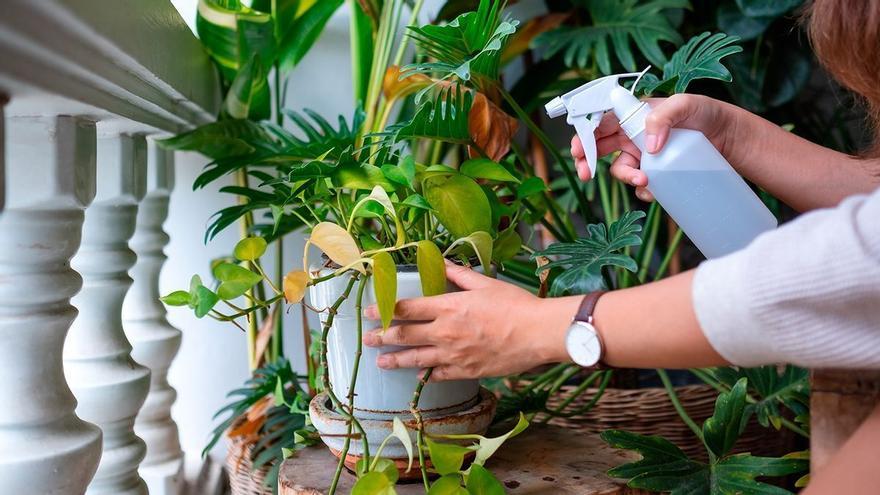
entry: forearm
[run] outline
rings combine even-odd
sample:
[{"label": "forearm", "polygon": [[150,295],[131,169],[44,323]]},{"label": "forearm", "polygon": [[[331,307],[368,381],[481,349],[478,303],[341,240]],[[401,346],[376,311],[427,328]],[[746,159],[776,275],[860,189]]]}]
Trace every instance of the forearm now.
[{"label": "forearm", "polygon": [[[727,364],[723,358],[713,349],[701,330],[693,310],[692,295],[693,270],[664,280],[632,288],[610,292],[601,297],[594,312],[594,324],[602,337],[605,348],[605,363],[615,367],[640,368],[682,368],[715,366]],[[548,360],[567,361],[568,357],[564,347],[564,333],[581,300],[581,295],[545,301],[549,309],[547,314],[553,314],[552,329],[552,350],[548,352]]]},{"label": "forearm", "polygon": [[740,174],[792,207],[800,211],[834,206],[847,196],[870,192],[880,184],[880,161],[861,159],[817,145],[782,129],[776,125],[745,110],[725,103],[725,111],[731,123],[730,139],[736,142],[726,142],[724,147],[731,150],[730,161]]}]

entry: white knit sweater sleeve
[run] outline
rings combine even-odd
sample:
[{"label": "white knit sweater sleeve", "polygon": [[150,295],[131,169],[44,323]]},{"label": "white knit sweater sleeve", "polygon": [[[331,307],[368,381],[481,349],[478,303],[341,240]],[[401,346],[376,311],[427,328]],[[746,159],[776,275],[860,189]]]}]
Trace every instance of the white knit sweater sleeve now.
[{"label": "white knit sweater sleeve", "polygon": [[819,210],[805,214],[774,231],[761,235],[745,249],[724,257],[704,262],[697,270],[693,286],[693,301],[697,318],[709,342],[718,353],[734,365],[753,366],[776,363],[791,363],[807,367],[880,368],[880,188],[868,196],[850,197],[835,208]]}]

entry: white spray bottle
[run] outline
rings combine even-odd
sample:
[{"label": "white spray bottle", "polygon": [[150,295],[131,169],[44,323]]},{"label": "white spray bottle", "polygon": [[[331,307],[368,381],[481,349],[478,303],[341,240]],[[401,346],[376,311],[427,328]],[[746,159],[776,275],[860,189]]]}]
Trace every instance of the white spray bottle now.
[{"label": "white spray bottle", "polygon": [[617,83],[620,78],[642,76],[643,72],[613,75],[597,79],[547,103],[545,108],[551,119],[567,113],[567,122],[574,127],[583,144],[592,178],[596,174],[597,153],[594,132],[605,112],[611,109],[620,122],[622,130],[642,152],[640,166],[648,178],[648,189],[707,258],[719,257],[745,247],[758,235],[777,226],[777,220],[752,190],[701,132],[687,129],[672,129],[664,148],[656,154],[646,152],[644,140],[645,120],[651,108]]}]

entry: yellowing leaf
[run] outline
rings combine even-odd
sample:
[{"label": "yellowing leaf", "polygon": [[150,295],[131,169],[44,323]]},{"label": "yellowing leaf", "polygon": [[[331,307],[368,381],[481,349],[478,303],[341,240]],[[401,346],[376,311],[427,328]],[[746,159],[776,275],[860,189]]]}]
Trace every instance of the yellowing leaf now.
[{"label": "yellowing leaf", "polygon": [[387,329],[393,319],[397,296],[397,279],[396,266],[390,254],[384,251],[375,254],[373,257],[373,280],[375,296],[383,327]]},{"label": "yellowing leaf", "polygon": [[303,299],[307,285],[310,279],[308,274],[304,271],[300,270],[293,270],[286,275],[283,280],[283,291],[285,298],[288,303],[298,303]]},{"label": "yellowing leaf", "polygon": [[[344,229],[335,223],[327,222],[321,222],[313,228],[309,241],[320,249],[334,262],[341,266],[346,266],[356,262],[360,257],[360,252],[356,243],[352,236]],[[352,267],[362,273],[366,273],[362,264],[356,264]]]},{"label": "yellowing leaf", "polygon": [[396,65],[392,65],[387,69],[383,79],[383,92],[387,100],[392,100],[405,97],[427,87],[432,84],[431,78],[423,74],[412,74],[400,80],[400,67]]},{"label": "yellowing leaf", "polygon": [[238,242],[235,247],[233,253],[236,258],[242,261],[252,261],[261,257],[266,252],[267,243],[265,239],[261,237],[246,237]]},{"label": "yellowing leaf", "polygon": [[423,296],[430,296],[442,294],[446,292],[446,285],[445,264],[443,260],[443,256],[438,248],[432,241],[426,240],[422,240],[417,243],[417,264]]},{"label": "yellowing leaf", "polygon": [[[510,143],[518,128],[518,121],[503,111],[483,94],[478,92],[474,92],[474,100],[468,118],[469,133],[474,142],[491,160],[499,161],[505,157],[510,149]],[[479,156],[477,150],[471,149],[471,157]]]},{"label": "yellowing leaf", "polygon": [[408,463],[407,472],[412,468],[413,458],[412,440],[406,427],[402,421],[396,416],[393,419],[393,426],[392,435],[396,437],[400,440],[408,454]]}]

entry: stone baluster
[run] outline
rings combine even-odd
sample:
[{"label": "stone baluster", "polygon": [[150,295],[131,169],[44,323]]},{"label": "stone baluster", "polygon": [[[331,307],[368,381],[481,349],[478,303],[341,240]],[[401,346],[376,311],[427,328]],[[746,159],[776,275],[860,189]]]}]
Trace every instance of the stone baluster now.
[{"label": "stone baluster", "polygon": [[101,430],[77,418],[74,411],[77,405],[64,376],[62,352],[68,330],[77,313],[69,299],[81,289],[82,279],[70,266],[69,261],[80,245],[83,211],[95,195],[95,153],[96,131],[94,122],[74,117],[59,116],[34,118],[16,117],[7,120],[6,209],[0,216],[0,361],[4,369],[0,376],[0,494],[82,494],[95,473],[101,453]]},{"label": "stone baluster", "polygon": [[83,276],[83,291],[72,300],[80,313],[73,324],[64,349],[64,366],[68,381],[79,402],[77,412],[81,417],[98,425],[103,430],[103,454],[96,474],[86,494],[138,495],[147,493],[146,485],[138,473],[138,467],[145,455],[145,443],[136,436],[133,430],[136,415],[143,404],[149,388],[150,372],[130,358],[131,347],[122,327],[121,310],[124,297],[131,283],[127,270],[135,264],[135,253],[128,248],[128,241],[134,233],[138,202],[144,195],[146,164],[146,144],[144,136],[113,133],[104,136],[100,124],[97,151],[97,192],[94,203],[85,211],[82,245],[71,264]]},{"label": "stone baluster", "polygon": [[168,370],[181,344],[181,332],[167,322],[165,306],[159,300],[159,275],[166,258],[163,249],[170,239],[162,228],[168,212],[169,198],[174,183],[173,152],[161,148],[154,142],[148,140],[147,192],[139,207],[135,232],[129,244],[137,256],[137,262],[130,272],[134,283],[124,302],[122,312],[125,331],[133,346],[132,355],[136,361],[151,369],[150,391],[135,423],[135,431],[147,444],[147,454],[140,471],[152,495],[181,495],[184,490],[183,465],[184,457],[180,445],[177,426],[171,416],[171,407],[176,399],[176,392],[169,384],[167,378]]}]

